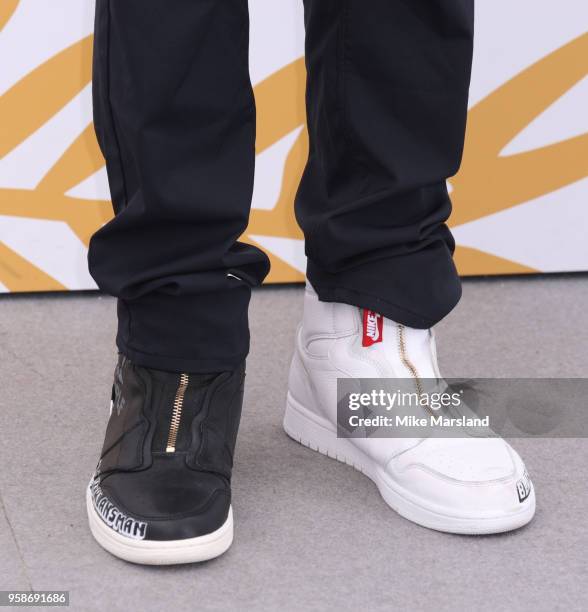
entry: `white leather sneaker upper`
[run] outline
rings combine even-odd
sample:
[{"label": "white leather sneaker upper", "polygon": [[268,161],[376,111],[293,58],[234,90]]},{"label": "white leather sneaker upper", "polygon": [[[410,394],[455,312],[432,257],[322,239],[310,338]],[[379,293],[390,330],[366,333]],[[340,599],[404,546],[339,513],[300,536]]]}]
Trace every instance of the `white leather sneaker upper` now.
[{"label": "white leather sneaker upper", "polygon": [[[290,374],[289,391],[292,401],[323,429],[330,428],[330,435],[336,438],[337,408],[337,378],[407,378],[440,379],[433,331],[407,328],[387,319],[383,319],[381,341],[366,347],[361,309],[344,304],[320,302],[311,286],[307,284],[302,325],[298,329],[295,353]],[[355,438],[345,440],[359,449],[386,478],[389,486],[411,502],[442,515],[466,517],[481,519],[520,513],[522,503],[519,494],[522,479],[530,483],[522,460],[504,440],[497,438],[399,438]]]}]

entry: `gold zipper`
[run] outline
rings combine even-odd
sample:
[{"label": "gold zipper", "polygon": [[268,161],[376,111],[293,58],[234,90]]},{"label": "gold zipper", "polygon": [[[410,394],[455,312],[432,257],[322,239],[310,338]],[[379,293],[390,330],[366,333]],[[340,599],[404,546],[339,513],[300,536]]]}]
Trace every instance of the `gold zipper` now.
[{"label": "gold zipper", "polygon": [[[404,332],[404,326],[400,324],[397,325],[398,335],[398,341],[400,357],[403,364],[409,371],[415,380],[415,385],[418,394],[421,398],[423,394],[422,383],[418,371],[414,365],[410,360],[407,353]],[[427,403],[427,409],[431,414],[435,415],[435,413]]]},{"label": "gold zipper", "polygon": [[179,384],[176,393],[174,401],[166,449],[166,453],[174,453],[180,424],[183,407],[185,393],[189,382],[189,374],[181,374]]},{"label": "gold zipper", "polygon": [[420,379],[419,374],[415,366],[409,359],[407,354],[404,333],[404,326],[400,324],[397,325],[398,335],[398,340],[400,357],[403,364],[409,371],[415,380],[415,384],[417,388],[419,395],[422,393],[422,388]]}]

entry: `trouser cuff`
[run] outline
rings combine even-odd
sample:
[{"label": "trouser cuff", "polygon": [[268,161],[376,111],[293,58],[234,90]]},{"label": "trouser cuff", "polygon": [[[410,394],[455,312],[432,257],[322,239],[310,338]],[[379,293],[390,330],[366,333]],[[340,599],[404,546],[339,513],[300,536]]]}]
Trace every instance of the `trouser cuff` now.
[{"label": "trouser cuff", "polygon": [[461,283],[449,249],[445,243],[440,241],[429,245],[424,249],[414,252],[365,263],[338,272],[325,272],[309,259],[307,269],[307,276],[321,301],[344,303],[373,310],[394,321],[413,328],[427,329],[435,325],[453,309],[461,297]]},{"label": "trouser cuff", "polygon": [[249,352],[248,307],[251,290],[244,286],[233,290],[189,296],[176,296],[164,294],[152,294],[133,300],[119,300],[117,346],[121,352],[138,365],[173,372],[200,373],[212,373],[235,370],[242,362]]}]

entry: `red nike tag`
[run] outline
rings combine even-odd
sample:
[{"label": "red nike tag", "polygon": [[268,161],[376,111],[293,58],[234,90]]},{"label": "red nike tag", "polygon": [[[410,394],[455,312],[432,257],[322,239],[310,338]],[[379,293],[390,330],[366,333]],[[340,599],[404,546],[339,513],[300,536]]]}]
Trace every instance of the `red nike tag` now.
[{"label": "red nike tag", "polygon": [[383,316],[371,310],[365,309],[363,311],[363,332],[362,347],[369,347],[375,344],[383,341]]}]

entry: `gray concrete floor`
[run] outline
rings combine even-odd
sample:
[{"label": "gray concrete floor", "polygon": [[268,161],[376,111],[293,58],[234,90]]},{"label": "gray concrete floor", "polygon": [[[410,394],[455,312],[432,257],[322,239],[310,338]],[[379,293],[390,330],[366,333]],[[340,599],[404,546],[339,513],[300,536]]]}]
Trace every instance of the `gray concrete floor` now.
[{"label": "gray concrete floor", "polygon": [[[532,525],[515,533],[485,537],[461,537],[432,532],[405,521],[388,509],[369,480],[353,470],[289,441],[280,428],[293,333],[303,305],[301,288],[266,288],[255,292],[251,310],[253,343],[248,369],[248,385],[234,477],[235,544],[225,556],[197,567],[145,568],[127,564],[108,555],[93,542],[86,525],[84,490],[96,461],[106,423],[114,358],[115,305],[112,299],[95,295],[7,296],[0,299],[0,589],[69,589],[72,609],[80,610],[506,610],[588,610],[587,440],[515,440],[538,490],[538,513]],[[439,327],[440,359],[447,376],[515,377],[520,376],[586,377],[588,360],[588,277],[582,276],[466,281],[462,304]]]}]

